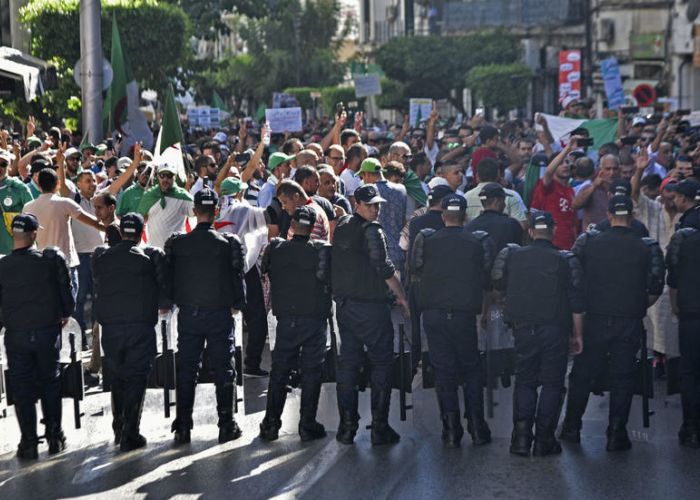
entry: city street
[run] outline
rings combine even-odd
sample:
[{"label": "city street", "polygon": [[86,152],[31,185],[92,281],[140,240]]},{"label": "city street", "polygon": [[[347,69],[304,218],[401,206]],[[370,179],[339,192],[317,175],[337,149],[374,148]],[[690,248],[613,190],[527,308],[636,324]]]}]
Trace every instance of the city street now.
[{"label": "city street", "polygon": [[7,418],[0,419],[0,498],[67,498],[99,496],[110,498],[218,498],[230,495],[245,498],[472,498],[657,498],[692,499],[700,489],[700,452],[679,447],[676,434],[680,421],[680,397],[663,398],[664,383],[657,383],[650,429],[642,428],[640,398],[635,398],[629,428],[634,447],[630,453],[613,454],[605,453],[607,398],[592,396],[585,420],[581,446],[565,445],[563,455],[544,458],[520,458],[508,454],[512,389],[501,389],[495,392],[495,417],[489,420],[494,442],[486,447],[473,447],[467,435],[460,450],[444,450],[439,438],[441,427],[433,390],[422,390],[420,373],[414,380],[413,407],[404,423],[399,421],[398,392],[394,391],[391,422],[402,437],[398,445],[372,448],[365,425],[369,423],[368,393],[360,395],[362,422],[354,446],[341,445],[334,440],[337,418],[334,384],[324,385],[318,418],[328,429],[328,438],[313,443],[301,443],[296,432],[299,394],[295,389],[288,398],[280,440],[269,444],[257,439],[258,424],[263,419],[267,379],[245,379],[244,404],[237,418],[244,435],[237,441],[218,445],[213,385],[199,386],[191,445],[175,447],[163,411],[161,390],[148,391],[141,432],[150,440],[147,449],[121,454],[112,442],[109,394],[90,389],[83,404],[83,427],[75,430],[71,400],[64,400],[64,427],[69,442],[66,452],[48,458],[45,445],[40,445],[40,459],[36,463],[20,463],[13,454],[20,436],[11,406]]}]

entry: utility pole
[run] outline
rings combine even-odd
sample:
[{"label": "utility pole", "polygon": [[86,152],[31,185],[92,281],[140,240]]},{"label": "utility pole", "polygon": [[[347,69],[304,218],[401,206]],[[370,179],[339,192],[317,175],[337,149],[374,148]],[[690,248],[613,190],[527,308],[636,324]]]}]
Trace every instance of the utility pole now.
[{"label": "utility pole", "polygon": [[82,85],[82,122],[83,134],[89,134],[90,143],[96,144],[102,140],[103,130],[102,118],[103,62],[101,35],[101,9],[100,0],[80,0],[80,40]]},{"label": "utility pole", "polygon": [[415,23],[414,4],[414,0],[404,0],[404,36],[413,36],[415,33]]},{"label": "utility pole", "polygon": [[585,47],[583,71],[584,71],[584,77],[582,83],[582,97],[589,97],[593,90],[593,52],[592,29],[592,0],[585,0],[584,5],[585,29]]}]

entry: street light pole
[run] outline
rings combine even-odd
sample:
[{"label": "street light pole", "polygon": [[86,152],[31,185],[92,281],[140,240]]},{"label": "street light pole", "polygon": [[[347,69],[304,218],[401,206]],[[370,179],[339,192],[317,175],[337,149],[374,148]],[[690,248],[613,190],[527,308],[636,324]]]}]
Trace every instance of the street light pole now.
[{"label": "street light pole", "polygon": [[91,143],[95,144],[102,140],[102,116],[103,60],[101,36],[101,9],[100,0],[80,0],[80,40],[82,84],[82,108],[83,134],[89,134],[89,139]]}]

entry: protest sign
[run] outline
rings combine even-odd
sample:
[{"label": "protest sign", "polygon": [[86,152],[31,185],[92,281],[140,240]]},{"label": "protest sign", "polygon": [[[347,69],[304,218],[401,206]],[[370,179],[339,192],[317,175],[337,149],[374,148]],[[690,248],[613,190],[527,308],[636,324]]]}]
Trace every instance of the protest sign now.
[{"label": "protest sign", "polygon": [[625,104],[625,98],[621,78],[619,64],[615,56],[601,61],[601,70],[606,94],[608,101],[608,108],[614,110]]},{"label": "protest sign", "polygon": [[427,121],[432,111],[432,99],[428,98],[411,98],[409,107],[410,115],[410,123],[412,127],[417,127],[422,122]]},{"label": "protest sign", "polygon": [[265,116],[272,133],[297,132],[302,130],[302,117],[301,108],[297,107],[292,108],[279,108],[267,109],[265,112]]},{"label": "protest sign", "polygon": [[559,67],[559,99],[562,103],[566,99],[571,100],[576,99],[580,99],[581,95],[581,50],[560,50]]},{"label": "protest sign", "polygon": [[381,94],[382,92],[379,74],[368,74],[366,75],[354,75],[355,93],[357,98],[367,97]]}]

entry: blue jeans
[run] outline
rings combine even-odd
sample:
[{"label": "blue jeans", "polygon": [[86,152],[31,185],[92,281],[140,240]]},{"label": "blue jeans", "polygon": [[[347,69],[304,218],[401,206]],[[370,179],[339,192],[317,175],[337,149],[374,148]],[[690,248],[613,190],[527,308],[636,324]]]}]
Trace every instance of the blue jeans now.
[{"label": "blue jeans", "polygon": [[[85,332],[88,326],[85,321],[84,310],[88,295],[93,295],[93,284],[91,268],[91,253],[78,253],[80,264],[77,268],[78,279],[77,288],[76,306],[74,316],[80,326],[84,345],[86,342]],[[91,309],[90,321],[89,326],[91,327],[94,321],[94,310]]]}]

